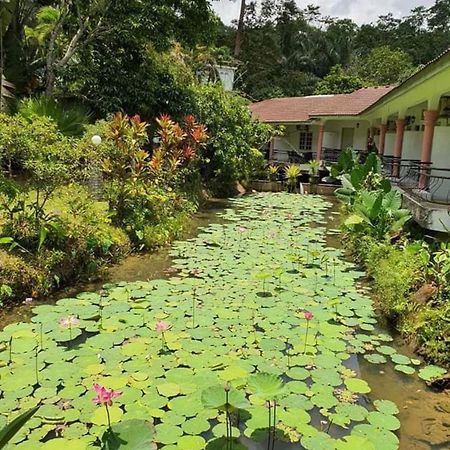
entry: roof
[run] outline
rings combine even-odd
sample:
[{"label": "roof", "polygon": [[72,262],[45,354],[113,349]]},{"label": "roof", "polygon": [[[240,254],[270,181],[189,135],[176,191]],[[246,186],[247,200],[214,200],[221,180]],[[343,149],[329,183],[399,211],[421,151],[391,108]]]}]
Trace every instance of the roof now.
[{"label": "roof", "polygon": [[357,116],[392,90],[394,86],[386,86],[384,87],[377,87],[363,88],[348,94],[324,95],[315,96],[276,98],[262,101],[251,105],[250,108],[254,116],[264,122],[273,123],[290,123],[306,122],[315,117],[326,116]]}]

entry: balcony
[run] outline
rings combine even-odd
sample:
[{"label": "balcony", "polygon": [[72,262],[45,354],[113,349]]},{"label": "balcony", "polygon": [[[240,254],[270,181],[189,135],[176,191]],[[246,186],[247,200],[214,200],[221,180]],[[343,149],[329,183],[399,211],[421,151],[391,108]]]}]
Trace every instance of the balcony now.
[{"label": "balcony", "polygon": [[386,176],[391,180],[393,184],[403,195],[404,205],[410,209],[413,214],[416,221],[423,227],[430,230],[441,232],[449,232],[450,228],[450,168],[444,168],[434,167],[432,163],[423,163],[417,160],[406,160],[390,156],[383,156],[383,169]]}]

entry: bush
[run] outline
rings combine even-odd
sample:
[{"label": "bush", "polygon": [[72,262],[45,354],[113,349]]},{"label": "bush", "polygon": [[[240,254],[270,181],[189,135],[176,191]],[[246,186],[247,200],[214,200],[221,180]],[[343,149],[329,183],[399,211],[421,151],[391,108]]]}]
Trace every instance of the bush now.
[{"label": "bush", "polygon": [[268,142],[275,133],[273,128],[252,118],[247,101],[235,93],[225,92],[220,85],[210,86],[199,86],[195,88],[196,115],[201,123],[205,124],[211,137],[202,156],[200,164],[202,176],[215,192],[227,194],[232,192],[236,181],[247,182],[252,178],[255,172],[261,167],[264,157],[260,149],[262,145]]},{"label": "bush", "polygon": [[44,235],[32,217],[24,215],[4,219],[0,229],[0,235],[12,237],[12,249],[8,252],[1,251],[5,260],[0,267],[0,286],[8,286],[12,291],[9,297],[28,296],[37,296],[46,294],[59,285],[71,282],[79,276],[94,274],[104,262],[116,260],[130,249],[129,241],[126,234],[121,230],[112,226],[108,216],[107,205],[93,202],[86,190],[77,184],[57,189],[54,197],[48,202],[45,213],[53,219],[46,223]]},{"label": "bush", "polygon": [[82,136],[85,127],[90,120],[91,114],[87,109],[81,106],[73,105],[66,105],[62,104],[55,99],[42,94],[39,97],[23,99],[19,104],[18,113],[31,123],[37,118],[47,117],[53,120],[57,125],[58,130],[63,134],[69,136]]},{"label": "bush", "polygon": [[403,314],[407,314],[410,309],[412,296],[420,286],[420,282],[423,281],[421,274],[423,270],[423,266],[420,260],[416,258],[412,258],[401,248],[394,246],[390,243],[382,243],[374,242],[370,248],[367,257],[366,263],[369,275],[373,278],[374,286],[378,301],[380,307],[386,315],[392,318],[397,318]]}]

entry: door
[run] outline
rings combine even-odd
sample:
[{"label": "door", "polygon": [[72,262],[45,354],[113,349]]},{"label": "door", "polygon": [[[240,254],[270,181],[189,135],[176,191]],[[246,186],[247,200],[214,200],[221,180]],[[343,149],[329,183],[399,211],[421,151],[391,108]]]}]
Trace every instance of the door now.
[{"label": "door", "polygon": [[353,148],[354,144],[354,128],[343,128],[342,131],[341,149],[343,150],[349,148]]}]

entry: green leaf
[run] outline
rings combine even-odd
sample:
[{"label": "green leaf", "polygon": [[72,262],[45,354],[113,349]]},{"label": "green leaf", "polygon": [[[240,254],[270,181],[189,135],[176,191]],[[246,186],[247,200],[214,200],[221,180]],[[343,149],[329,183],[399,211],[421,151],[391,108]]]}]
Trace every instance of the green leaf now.
[{"label": "green leaf", "polygon": [[245,396],[244,392],[235,389],[231,389],[228,393],[228,404],[227,401],[227,394],[223,385],[215,385],[217,386],[212,386],[204,390],[202,393],[201,399],[204,406],[209,409],[217,409],[224,410],[228,408],[239,409],[243,409],[248,408],[249,404]]},{"label": "green leaf", "polygon": [[275,375],[267,373],[258,373],[258,374],[251,376],[248,381],[248,385],[249,391],[257,396],[266,400],[274,400],[279,398],[284,395],[286,391],[285,386],[280,378]]},{"label": "green leaf", "polygon": [[431,381],[437,378],[441,377],[446,374],[447,371],[443,368],[433,365],[429,365],[419,370],[418,377],[426,381]]},{"label": "green leaf", "polygon": [[17,417],[9,424],[4,427],[0,432],[0,448],[4,448],[7,444],[19,431],[33,416],[38,410],[39,410],[40,406],[36,406]]},{"label": "green leaf", "polygon": [[346,384],[347,389],[354,393],[363,394],[369,393],[371,390],[367,382],[363,380],[355,378],[349,378],[345,380],[344,381],[345,386]]},{"label": "green leaf", "polygon": [[102,438],[103,446],[103,450],[147,450],[156,449],[156,445],[153,443],[154,433],[151,424],[143,420],[133,419],[113,425],[111,430],[106,430]]}]

